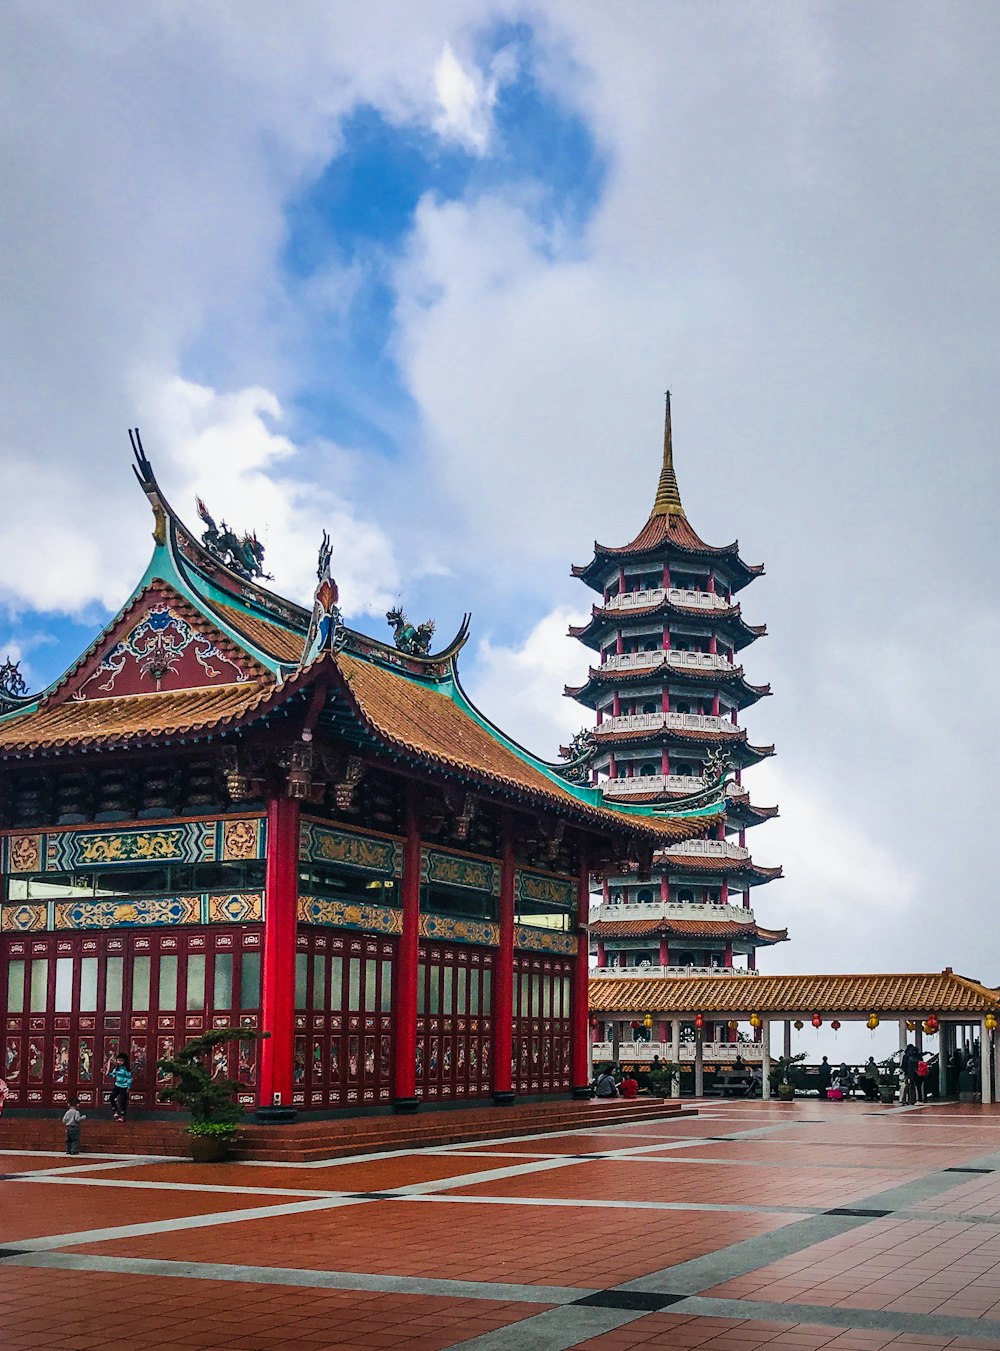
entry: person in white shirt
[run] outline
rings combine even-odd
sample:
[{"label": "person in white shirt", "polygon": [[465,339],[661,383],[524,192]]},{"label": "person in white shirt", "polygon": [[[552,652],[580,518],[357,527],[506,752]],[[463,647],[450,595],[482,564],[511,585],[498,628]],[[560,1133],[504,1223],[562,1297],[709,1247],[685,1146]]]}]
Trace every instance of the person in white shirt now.
[{"label": "person in white shirt", "polygon": [[75,1095],[69,1098],[69,1106],[62,1119],[66,1129],[66,1153],[70,1155],[79,1155],[81,1129],[81,1122],[86,1118],[79,1112],[79,1100]]}]

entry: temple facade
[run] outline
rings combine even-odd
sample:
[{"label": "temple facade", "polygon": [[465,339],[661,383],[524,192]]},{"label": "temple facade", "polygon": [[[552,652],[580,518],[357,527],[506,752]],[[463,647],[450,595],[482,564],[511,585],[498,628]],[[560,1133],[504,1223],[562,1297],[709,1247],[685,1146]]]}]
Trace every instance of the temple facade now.
[{"label": "temple facade", "polygon": [[[759,924],[751,896],[759,887],[781,877],[781,869],[756,863],[747,846],[746,830],[777,815],[777,808],[754,806],[743,783],[744,772],[774,752],[773,746],[751,744],[741,722],[742,712],[770,693],[770,687],[748,681],[739,654],[766,632],[743,617],[738,596],[764,569],[744,562],[736,543],[720,547],[706,545],[687,520],[674,472],[670,402],[667,395],[662,467],[651,515],[637,536],[623,547],[595,546],[592,560],[572,572],[600,596],[587,623],[570,632],[596,654],[585,684],[565,692],[596,713],[596,726],[581,733],[562,755],[610,801],[665,810],[693,803],[722,775],[727,776],[725,813],[704,839],[664,847],[648,876],[631,869],[605,874],[590,926],[596,978],[755,971],[757,948],[786,939],[788,933]],[[717,1029],[720,1041],[733,1029]]]},{"label": "temple facade", "polygon": [[467,619],[452,642],[431,652],[433,626],[390,611],[393,640],[382,642],[345,626],[324,538],[311,610],[268,590],[259,541],[215,522],[199,501],[204,532],[192,532],[166,502],[136,436],[136,473],[153,513],[153,556],[126,603],[63,677],[32,695],[11,663],[0,669],[0,1007],[8,1112],[60,1107],[75,1093],[86,1111],[105,1101],[108,1070],[120,1052],[130,1056],[136,1107],[158,1108],[158,1061],[207,1029],[233,1025],[258,1029],[267,1038],[217,1050],[216,1073],[238,1079],[244,1106],[294,1105],[306,1110],[359,1111],[588,1091],[590,1075],[587,1013],[589,877],[647,869],[657,852],[706,835],[725,842],[722,782],[677,811],[661,794],[631,799],[528,755],[472,705],[457,674]]}]

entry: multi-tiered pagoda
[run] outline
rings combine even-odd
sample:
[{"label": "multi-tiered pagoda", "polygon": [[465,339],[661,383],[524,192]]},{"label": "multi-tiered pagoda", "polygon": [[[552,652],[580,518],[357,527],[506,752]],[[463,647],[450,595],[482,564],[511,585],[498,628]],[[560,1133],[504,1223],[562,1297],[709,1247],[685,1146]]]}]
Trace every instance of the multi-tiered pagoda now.
[{"label": "multi-tiered pagoda", "polygon": [[599,969],[685,971],[756,970],[756,948],[786,939],[786,931],[761,927],[751,902],[751,889],[780,877],[782,869],[756,864],[746,845],[746,829],[776,815],[778,808],[753,806],[742,784],[743,771],[773,754],[773,746],[752,745],[740,723],[741,712],[771,692],[769,686],[753,684],[745,676],[739,654],[766,631],[744,620],[736,596],[764,570],[743,560],[737,544],[711,547],[691,527],[682,504],[673,465],[670,406],[667,396],[662,470],[651,514],[639,534],[622,548],[595,544],[593,560],[572,570],[601,596],[587,624],[570,632],[599,654],[584,685],[565,692],[596,712],[597,727],[582,739],[589,745],[586,768],[609,802],[670,806],[707,788],[727,763],[733,774],[726,814],[707,838],[662,850],[649,877],[623,872],[603,879],[603,896],[590,927]]}]

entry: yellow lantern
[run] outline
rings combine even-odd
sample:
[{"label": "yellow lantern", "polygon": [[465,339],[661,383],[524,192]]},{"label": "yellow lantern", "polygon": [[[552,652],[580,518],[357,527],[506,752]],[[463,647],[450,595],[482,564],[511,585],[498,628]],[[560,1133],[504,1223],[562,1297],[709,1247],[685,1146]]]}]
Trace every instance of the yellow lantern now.
[{"label": "yellow lantern", "polygon": [[643,1022],[643,1026],[648,1030],[652,1028],[653,1024],[653,1019],[650,1013],[647,1013],[644,1017]]},{"label": "yellow lantern", "polygon": [[730,1020],[727,1025],[730,1031],[738,1031],[738,1022],[735,1020]]},{"label": "yellow lantern", "polygon": [[998,1021],[996,1016],[992,1011],[985,1016],[984,1025],[987,1031],[991,1032],[995,1031],[998,1025]]},{"label": "yellow lantern", "polygon": [[756,1029],[760,1027],[762,1023],[760,1016],[756,1013],[752,1013],[749,1018],[749,1023],[752,1028]]},{"label": "yellow lantern", "polygon": [[867,1026],[870,1030],[874,1031],[879,1025],[880,1020],[877,1014],[873,1013],[869,1015],[867,1022]]},{"label": "yellow lantern", "polygon": [[916,1022],[909,1019],[906,1023],[906,1029],[909,1031],[914,1031],[916,1028]]},{"label": "yellow lantern", "polygon": [[801,1031],[804,1025],[803,1021],[800,1019],[796,1019],[794,1022],[794,1026],[796,1030]]}]

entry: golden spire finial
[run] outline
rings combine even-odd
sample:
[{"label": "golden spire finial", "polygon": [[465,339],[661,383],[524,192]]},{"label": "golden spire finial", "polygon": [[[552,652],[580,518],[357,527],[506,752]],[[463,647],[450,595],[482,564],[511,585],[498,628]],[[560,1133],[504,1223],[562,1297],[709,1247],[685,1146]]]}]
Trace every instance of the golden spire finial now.
[{"label": "golden spire finial", "polygon": [[665,394],[665,412],[662,468],[653,509],[652,515],[684,515],[673,465],[672,447],[671,404],[670,391]]}]

